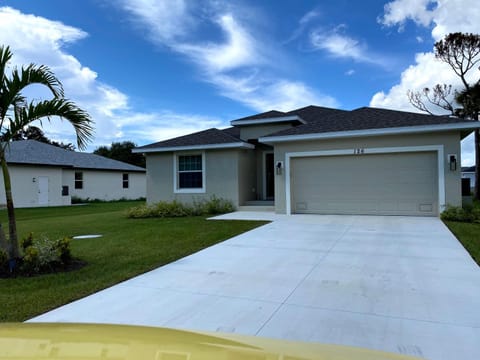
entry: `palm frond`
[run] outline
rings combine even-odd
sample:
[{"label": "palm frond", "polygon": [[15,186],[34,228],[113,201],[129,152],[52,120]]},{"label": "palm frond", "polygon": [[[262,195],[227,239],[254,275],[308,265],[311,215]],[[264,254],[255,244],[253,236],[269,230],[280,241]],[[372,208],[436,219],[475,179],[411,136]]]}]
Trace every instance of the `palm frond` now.
[{"label": "palm frond", "polygon": [[59,117],[66,120],[73,126],[76,133],[77,141],[77,145],[80,150],[84,150],[93,136],[93,121],[88,113],[81,109],[70,100],[61,98],[54,98],[56,99],[42,101],[37,103],[31,103],[16,112],[14,120],[10,122],[8,129],[5,132],[4,139],[8,141],[14,137],[18,133],[33,122],[37,120],[41,120],[45,118],[50,122],[52,117]]},{"label": "palm frond", "polygon": [[31,64],[19,70],[15,68],[12,72],[10,77],[4,77],[2,84],[2,95],[0,98],[0,116],[5,116],[7,110],[10,106],[14,105],[18,98],[22,97],[21,93],[23,89],[30,85],[35,84],[45,85],[52,93],[54,97],[63,97],[64,93],[62,84],[48,67],[43,65],[39,66]]},{"label": "palm frond", "polygon": [[0,84],[3,84],[3,81],[5,76],[5,72],[7,65],[7,63],[11,60],[12,56],[12,54],[9,47],[0,46]]}]

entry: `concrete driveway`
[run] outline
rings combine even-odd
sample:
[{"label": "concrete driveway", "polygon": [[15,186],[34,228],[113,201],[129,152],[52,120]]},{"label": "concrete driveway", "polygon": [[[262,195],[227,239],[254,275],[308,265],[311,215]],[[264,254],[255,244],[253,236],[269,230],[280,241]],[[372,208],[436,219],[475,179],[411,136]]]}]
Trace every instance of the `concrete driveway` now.
[{"label": "concrete driveway", "polygon": [[134,324],[237,333],[287,339],[358,346],[433,359],[478,359],[480,339],[480,269],[439,219],[414,217],[350,216],[283,216],[264,213],[235,213],[220,218],[268,218],[274,221],[264,226],[45,314],[30,320],[40,322],[88,322]]}]

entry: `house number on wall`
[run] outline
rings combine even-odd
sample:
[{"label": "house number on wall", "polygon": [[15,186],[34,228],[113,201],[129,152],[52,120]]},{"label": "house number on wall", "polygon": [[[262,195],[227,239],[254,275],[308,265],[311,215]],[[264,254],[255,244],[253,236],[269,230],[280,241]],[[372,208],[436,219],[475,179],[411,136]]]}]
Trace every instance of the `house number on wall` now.
[{"label": "house number on wall", "polygon": [[365,152],[364,148],[355,148],[354,150],[354,154],[358,155],[360,154],[364,154]]}]

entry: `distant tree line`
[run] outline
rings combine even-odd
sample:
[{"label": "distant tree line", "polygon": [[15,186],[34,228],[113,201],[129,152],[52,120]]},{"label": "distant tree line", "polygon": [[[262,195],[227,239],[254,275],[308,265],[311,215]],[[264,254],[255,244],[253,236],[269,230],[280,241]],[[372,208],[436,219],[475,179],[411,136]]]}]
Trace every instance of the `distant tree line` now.
[{"label": "distant tree line", "polygon": [[[67,143],[59,142],[52,140],[48,139],[42,129],[34,126],[29,126],[20,130],[16,133],[11,136],[10,141],[30,140],[34,140],[68,150],[73,151],[75,150],[75,146],[71,143]],[[3,141],[3,136],[0,136],[0,141]]]},{"label": "distant tree line", "polygon": [[124,141],[122,142],[112,142],[111,146],[101,146],[95,149],[93,153],[102,156],[124,162],[141,167],[146,168],[145,157],[140,153],[132,153],[132,149],[136,147],[135,143],[131,141]]}]

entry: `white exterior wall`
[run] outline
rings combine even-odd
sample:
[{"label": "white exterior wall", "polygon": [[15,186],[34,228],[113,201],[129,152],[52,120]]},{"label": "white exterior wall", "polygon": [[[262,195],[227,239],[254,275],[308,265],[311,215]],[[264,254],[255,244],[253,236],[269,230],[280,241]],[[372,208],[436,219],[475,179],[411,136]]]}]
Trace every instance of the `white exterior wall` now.
[{"label": "white exterior wall", "polygon": [[[12,194],[15,207],[21,208],[24,207],[37,207],[46,205],[39,205],[39,177],[48,177],[48,206],[58,206],[70,204],[70,196],[62,197],[62,185],[65,183],[62,175],[62,168],[9,165],[10,174],[12,186]],[[3,175],[0,175],[0,204],[5,207],[6,201],[4,186]]]},{"label": "white exterior wall", "polygon": [[[124,199],[137,199],[146,196],[146,174],[137,172],[105,171],[83,170],[79,169],[73,170],[66,170],[70,173],[68,175],[72,180],[72,185],[70,188],[70,195],[85,199],[98,199],[106,201]],[[74,182],[74,172],[83,172],[83,189],[75,189]],[[129,188],[123,188],[123,174],[129,174]]]}]

